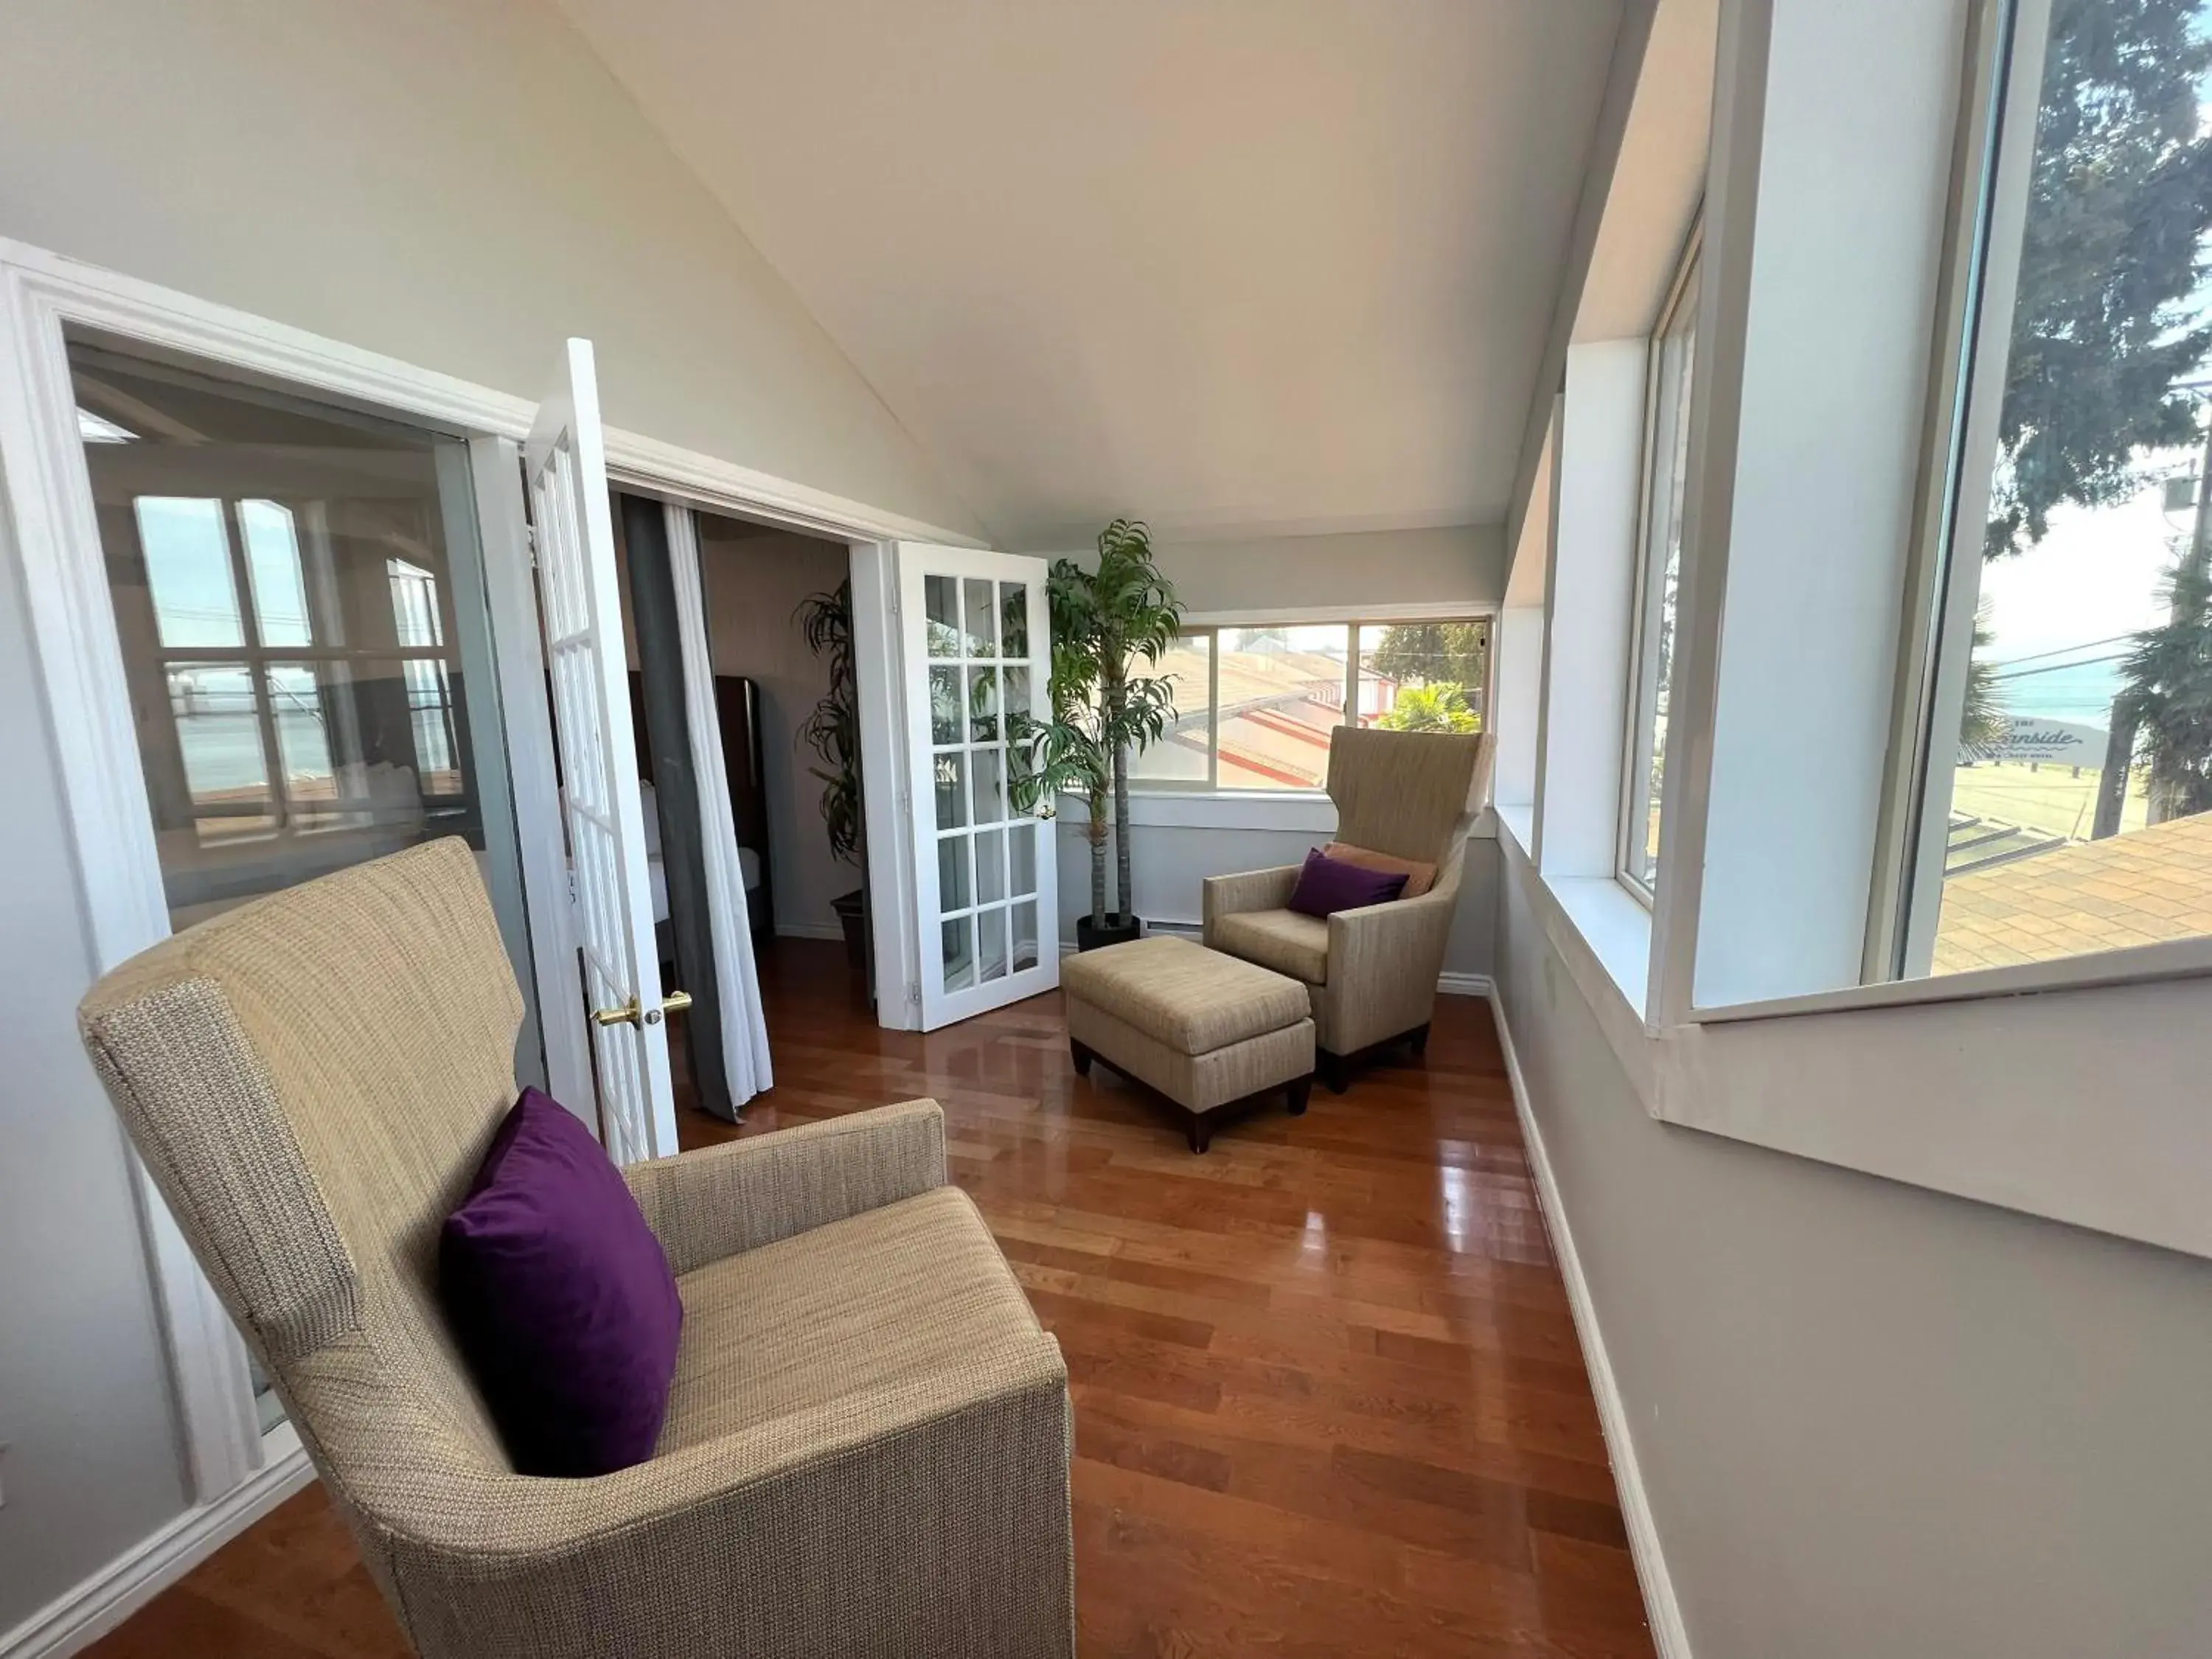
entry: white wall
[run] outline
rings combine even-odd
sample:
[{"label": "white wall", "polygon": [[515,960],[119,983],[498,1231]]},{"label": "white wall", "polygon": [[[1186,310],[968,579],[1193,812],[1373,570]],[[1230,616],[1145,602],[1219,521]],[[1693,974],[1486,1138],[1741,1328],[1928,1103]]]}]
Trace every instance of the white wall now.
[{"label": "white wall", "polygon": [[702,554],[710,645],[717,673],[749,676],[758,683],[776,920],[780,930],[829,938],[839,933],[831,900],[859,885],[859,871],[831,857],[818,808],[821,785],[809,772],[816,758],[798,743],[798,729],[830,685],[827,662],[808,652],[794,612],[807,594],[835,589],[849,571],[849,550],[843,544],[782,532],[741,534],[733,540],[719,532],[751,528],[702,514]]},{"label": "white wall", "polygon": [[1502,523],[1437,528],[1276,537],[1255,539],[1155,543],[1157,559],[1190,612],[1205,616],[1318,607],[1348,615],[1376,603],[1462,603],[1486,608],[1497,605],[1503,596],[1505,560]]},{"label": "white wall", "polygon": [[[539,392],[565,334],[594,337],[609,418],[625,428],[955,529],[973,527],[875,397],[550,8],[526,0],[389,0],[373,7],[323,0],[212,0],[187,8],[140,0],[20,0],[8,7],[0,66],[0,233],[514,393]],[[86,1579],[179,1512],[186,1502],[118,1131],[75,1037],[71,1009],[93,975],[13,558],[0,571],[0,994],[10,1014],[0,1056],[0,1440],[9,1442],[0,1518],[0,1633]]]},{"label": "white wall", "polygon": [[1859,1659],[1873,1654],[1965,1659],[2194,1659],[2212,1649],[2203,1557],[2212,1527],[2212,1264],[1663,1124],[1653,1119],[1536,915],[1526,859],[1508,851],[1499,884],[1497,977],[1505,1014],[1626,1413],[1657,1532],[1696,1659]]}]

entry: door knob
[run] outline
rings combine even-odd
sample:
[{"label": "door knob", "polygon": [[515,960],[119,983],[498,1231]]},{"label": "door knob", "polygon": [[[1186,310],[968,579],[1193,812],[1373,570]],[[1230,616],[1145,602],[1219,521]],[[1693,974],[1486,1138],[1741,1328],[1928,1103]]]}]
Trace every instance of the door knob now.
[{"label": "door knob", "polygon": [[624,1024],[635,1025],[659,1024],[665,1013],[683,1012],[693,1006],[693,997],[687,992],[674,989],[666,994],[659,1007],[641,1012],[638,1000],[635,998],[619,1008],[594,1010],[591,1017],[596,1024],[605,1027]]}]

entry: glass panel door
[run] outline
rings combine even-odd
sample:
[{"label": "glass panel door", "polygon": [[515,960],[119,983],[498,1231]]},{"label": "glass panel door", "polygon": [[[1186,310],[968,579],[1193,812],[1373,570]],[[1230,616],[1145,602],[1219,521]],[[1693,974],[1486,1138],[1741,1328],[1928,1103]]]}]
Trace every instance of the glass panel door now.
[{"label": "glass panel door", "polygon": [[1057,984],[1058,926],[1050,820],[1019,811],[1013,805],[1018,717],[1045,718],[1049,666],[1044,561],[910,544],[900,547],[905,655],[911,678],[909,740],[915,775],[917,900],[921,910],[923,1023],[927,1030],[1039,993]]}]

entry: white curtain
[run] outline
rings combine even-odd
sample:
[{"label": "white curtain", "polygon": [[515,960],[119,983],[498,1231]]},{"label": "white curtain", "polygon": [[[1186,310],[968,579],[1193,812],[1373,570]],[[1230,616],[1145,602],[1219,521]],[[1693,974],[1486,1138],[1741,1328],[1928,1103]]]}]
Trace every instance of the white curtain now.
[{"label": "white curtain", "polygon": [[706,623],[702,576],[694,514],[688,509],[672,505],[664,507],[682,646],[687,724],[698,787],[716,982],[728,1088],[733,1103],[740,1105],[773,1084],[771,1064],[743,874],[723,757]]}]

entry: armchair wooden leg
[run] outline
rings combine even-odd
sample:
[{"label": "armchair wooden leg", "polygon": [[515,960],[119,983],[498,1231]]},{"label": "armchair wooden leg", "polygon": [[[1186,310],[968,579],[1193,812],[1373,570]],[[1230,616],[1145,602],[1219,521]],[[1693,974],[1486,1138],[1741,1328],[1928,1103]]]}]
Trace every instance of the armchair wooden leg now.
[{"label": "armchair wooden leg", "polygon": [[1429,1023],[1425,1022],[1410,1034],[1409,1040],[1413,1054],[1418,1057],[1425,1056],[1429,1037],[1431,1027]]},{"label": "armchair wooden leg", "polygon": [[1318,1050],[1316,1054],[1318,1076],[1332,1093],[1341,1095],[1347,1091],[1349,1081],[1349,1060],[1347,1057],[1325,1050]]},{"label": "armchair wooden leg", "polygon": [[1188,1135],[1189,1148],[1194,1154],[1203,1154],[1209,1149],[1211,1133],[1210,1114],[1192,1112],[1188,1115]]},{"label": "armchair wooden leg", "polygon": [[1079,1042],[1071,1039],[1070,1043],[1071,1059],[1075,1071],[1079,1076],[1088,1077],[1093,1058],[1093,1051]]},{"label": "armchair wooden leg", "polygon": [[1309,1074],[1294,1080],[1287,1085],[1285,1091],[1288,1115],[1293,1116],[1303,1115],[1308,1109],[1312,1079]]}]

